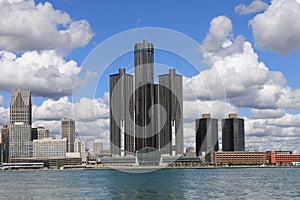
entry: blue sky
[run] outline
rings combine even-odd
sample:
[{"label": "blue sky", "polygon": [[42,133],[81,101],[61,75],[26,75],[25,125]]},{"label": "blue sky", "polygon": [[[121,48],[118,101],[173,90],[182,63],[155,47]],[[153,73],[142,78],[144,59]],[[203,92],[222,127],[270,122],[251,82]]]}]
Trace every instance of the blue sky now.
[{"label": "blue sky", "polygon": [[[72,103],[72,92],[76,76],[80,78],[80,83],[89,83],[98,76],[99,71],[94,70],[80,74],[80,70],[91,51],[109,38],[124,31],[136,28],[153,27],[165,28],[182,33],[194,40],[207,50],[204,54],[211,59],[211,63],[204,59],[208,70],[201,72],[193,71],[187,61],[169,52],[157,50],[155,56],[155,62],[176,68],[184,76],[186,108],[185,146],[194,145],[193,120],[205,112],[213,112],[217,118],[224,118],[230,112],[236,112],[246,120],[246,148],[262,150],[271,149],[291,149],[300,153],[299,145],[300,131],[299,119],[300,97],[300,82],[298,78],[300,58],[300,30],[297,11],[300,6],[300,2],[296,0],[260,0],[224,1],[220,0],[204,1],[106,1],[90,0],[86,1],[72,0],[38,1],[0,0],[0,24],[3,28],[0,32],[0,68],[2,72],[0,84],[0,125],[8,122],[8,110],[10,98],[10,90],[20,87],[28,88],[33,91],[33,111],[34,125],[43,125],[49,128],[53,137],[59,134],[59,121],[62,117],[73,116],[77,121],[78,132],[82,137],[107,139],[109,127],[108,114],[108,75],[116,72],[119,67],[133,68],[133,56],[132,51],[112,62],[98,84],[95,98],[86,97]],[[213,83],[215,71],[219,73],[227,99],[222,98],[218,86]],[[205,85],[217,97],[208,100]],[[79,113],[86,109],[91,112]],[[193,110],[193,106],[199,108]],[[215,108],[209,110],[210,106]]]}]

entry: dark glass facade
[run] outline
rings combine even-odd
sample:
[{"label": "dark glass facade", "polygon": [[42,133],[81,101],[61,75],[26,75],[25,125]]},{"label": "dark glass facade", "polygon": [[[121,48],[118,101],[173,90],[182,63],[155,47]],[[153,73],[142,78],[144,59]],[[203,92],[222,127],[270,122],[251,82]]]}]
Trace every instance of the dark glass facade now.
[{"label": "dark glass facade", "polygon": [[223,127],[222,130],[222,150],[225,151],[244,151],[245,149],[245,142],[244,123],[244,119],[238,118],[228,118],[222,120]]},{"label": "dark glass facade", "polygon": [[219,150],[218,133],[218,121],[217,119],[209,118],[202,118],[200,119],[196,119],[195,123],[196,137],[196,154],[197,156],[201,156],[203,151],[204,153],[205,151],[205,155],[211,151],[212,148],[215,152]]}]

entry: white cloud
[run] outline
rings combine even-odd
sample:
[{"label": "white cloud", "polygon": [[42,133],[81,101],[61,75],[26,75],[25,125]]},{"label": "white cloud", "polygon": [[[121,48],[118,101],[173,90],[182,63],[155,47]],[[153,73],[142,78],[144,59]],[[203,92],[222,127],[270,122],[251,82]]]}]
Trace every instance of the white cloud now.
[{"label": "white cloud", "polygon": [[294,115],[286,114],[280,118],[272,119],[245,119],[246,144],[246,148],[254,150],[291,150],[295,153],[300,153],[300,132],[299,123],[297,124],[294,123],[294,120],[299,120],[299,114]]},{"label": "white cloud", "polygon": [[13,53],[5,51],[0,51],[0,66],[1,70],[0,77],[0,90],[11,91],[11,89],[22,88],[31,90],[33,95],[45,97],[56,98],[67,95],[71,95],[73,91],[74,83],[76,77],[80,70],[80,68],[74,60],[66,61],[54,51],[36,51],[26,52],[18,56]]},{"label": "white cloud", "polygon": [[232,105],[231,104],[216,100],[214,101],[205,101],[195,100],[193,101],[184,101],[183,104],[183,111],[184,121],[187,122],[195,122],[195,118],[196,119],[202,118],[202,114],[211,114],[211,118],[223,119],[228,116],[229,113],[239,113],[238,109]]},{"label": "white cloud", "polygon": [[[188,99],[195,97],[199,99],[216,99],[227,98],[235,106],[240,107],[261,108],[266,109],[289,108],[300,108],[300,90],[288,87],[285,77],[280,72],[270,71],[264,63],[260,61],[258,56],[255,52],[250,42],[244,41],[241,43],[232,37],[232,27],[231,20],[223,15],[212,19],[210,30],[203,42],[203,45],[208,52],[204,52],[204,57],[211,59],[210,68],[191,78],[184,79],[184,87],[187,88],[185,97]],[[230,47],[223,46],[224,42],[230,44]],[[232,49],[227,49],[233,46],[237,47]]]},{"label": "white cloud", "polygon": [[51,3],[48,2],[35,4],[34,0],[30,0],[26,1],[0,1],[0,48],[7,50],[14,51],[43,50],[51,50],[55,49],[61,51],[68,51],[78,47],[83,47],[90,41],[93,35],[88,22],[85,20],[73,21],[70,17],[68,13],[54,9]]},{"label": "white cloud", "polygon": [[55,120],[60,120],[64,117],[73,117],[72,108],[72,102],[71,104],[68,100],[68,97],[63,97],[58,100],[57,101],[49,99],[44,101],[39,107],[35,106],[33,106],[33,116],[34,120],[50,120],[48,121]]},{"label": "white cloud", "polygon": [[213,57],[209,57],[211,53],[212,54],[217,54],[221,56],[225,56],[232,53],[241,52],[242,50],[242,45],[245,39],[241,36],[237,36],[234,40],[232,32],[232,23],[230,19],[228,17],[224,16],[219,16],[212,19],[210,25],[209,32],[203,42],[202,47],[208,52],[204,52],[204,55],[208,63],[211,61],[208,59],[213,59]]},{"label": "white cloud", "polygon": [[251,109],[251,114],[252,112],[253,116],[252,118],[259,119],[277,118],[281,117],[285,114],[285,110],[283,109]]},{"label": "white cloud", "polygon": [[109,116],[109,106],[104,100],[100,99],[91,99],[83,97],[83,98],[80,99],[80,102],[73,104],[73,108],[74,114],[75,119],[82,121],[93,121],[97,119],[107,119]]},{"label": "white cloud", "polygon": [[266,3],[260,0],[253,0],[250,5],[240,4],[239,5],[235,7],[235,11],[241,15],[245,15],[258,12],[262,11],[268,8],[269,5]]},{"label": "white cloud", "polygon": [[300,47],[300,22],[299,24],[300,16],[300,2],[295,0],[273,0],[270,5],[265,12],[262,13],[255,16],[249,23],[252,28],[253,33],[256,44],[263,49],[268,49],[279,52],[285,54],[289,53],[291,51]]}]

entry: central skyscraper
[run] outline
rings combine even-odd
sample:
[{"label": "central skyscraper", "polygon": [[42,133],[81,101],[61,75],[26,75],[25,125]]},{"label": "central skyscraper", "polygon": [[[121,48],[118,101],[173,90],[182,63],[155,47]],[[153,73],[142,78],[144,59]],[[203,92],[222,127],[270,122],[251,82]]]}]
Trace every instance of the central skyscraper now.
[{"label": "central skyscraper", "polygon": [[110,145],[112,156],[121,156],[134,155],[134,152],[139,151],[147,147],[155,148],[163,154],[178,155],[183,153],[183,105],[182,76],[176,73],[175,69],[170,69],[168,74],[158,76],[159,84],[154,84],[154,46],[146,40],[134,45],[134,76],[125,73],[125,69],[120,68],[118,74],[110,75]]},{"label": "central skyscraper", "polygon": [[152,107],[154,104],[154,46],[146,40],[143,40],[143,42],[135,44],[134,49],[135,83],[135,150],[139,150],[146,147],[157,147],[155,136],[155,129],[154,108]]}]

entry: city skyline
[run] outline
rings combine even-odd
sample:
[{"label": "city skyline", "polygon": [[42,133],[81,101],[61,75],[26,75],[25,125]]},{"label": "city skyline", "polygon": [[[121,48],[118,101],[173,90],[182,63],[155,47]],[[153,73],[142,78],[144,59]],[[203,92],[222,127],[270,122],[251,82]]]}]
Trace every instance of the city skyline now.
[{"label": "city skyline", "polygon": [[[12,14],[3,16],[0,20],[6,33],[0,32],[0,68],[2,72],[0,76],[0,126],[9,125],[10,92],[20,87],[32,90],[32,127],[42,126],[50,130],[50,135],[55,137],[60,135],[60,120],[64,117],[72,118],[74,112],[78,136],[84,139],[94,139],[99,138],[109,142],[109,80],[108,75],[117,72],[118,68],[124,67],[128,74],[133,74],[134,65],[132,54],[126,54],[111,63],[99,81],[94,98],[84,96],[80,99],[71,99],[76,78],[83,84],[93,79],[99,71],[87,71],[82,78],[78,75],[84,60],[94,47],[113,35],[133,28],[154,27],[163,27],[183,33],[197,41],[205,50],[207,68],[200,72],[191,70],[190,65],[184,60],[160,50],[155,59],[155,70],[163,65],[174,67],[179,74],[183,75],[184,92],[183,97],[185,149],[190,146],[195,147],[195,129],[194,120],[200,118],[202,113],[211,113],[213,118],[224,119],[230,113],[236,113],[245,120],[245,137],[246,149],[257,150],[289,150],[300,153],[300,130],[299,126],[300,116],[300,83],[297,76],[299,72],[299,30],[287,28],[296,26],[298,13],[294,11],[300,8],[298,1],[267,0],[245,1],[238,2],[231,0],[224,2],[215,0],[210,2],[202,2],[192,1],[188,4],[181,2],[174,4],[170,2],[142,3],[136,2],[130,5],[120,1],[117,8],[113,2],[92,2],[85,4],[75,1],[53,1],[1,2],[0,16],[10,8]],[[218,96],[221,85],[214,85],[215,75],[214,70],[218,70],[226,95],[225,99]],[[22,24],[12,16],[22,16],[24,20]],[[11,28],[20,23],[20,29]],[[36,34],[24,30],[37,30]],[[278,13],[283,17],[279,18],[274,13]],[[205,88],[211,86],[209,93]],[[124,13],[124,7],[130,14]],[[216,95],[212,100],[210,94]],[[103,144],[108,149],[108,143]],[[219,128],[219,142],[221,133]],[[112,20],[106,20],[108,16]],[[285,19],[292,24],[286,23]],[[31,19],[41,19],[36,21]]]}]

